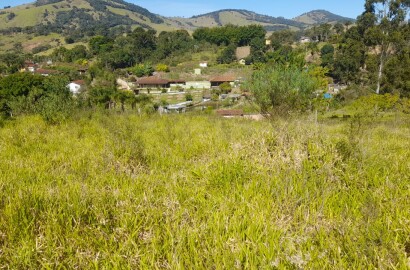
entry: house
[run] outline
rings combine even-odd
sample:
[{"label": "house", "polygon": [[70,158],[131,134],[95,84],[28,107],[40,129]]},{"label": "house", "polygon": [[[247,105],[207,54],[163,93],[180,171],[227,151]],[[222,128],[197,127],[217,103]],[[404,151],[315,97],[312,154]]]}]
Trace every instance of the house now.
[{"label": "house", "polygon": [[144,77],[139,79],[136,83],[139,88],[170,88],[170,83],[168,80],[155,76],[150,76],[148,77]]},{"label": "house", "polygon": [[43,76],[47,76],[52,75],[58,73],[58,71],[54,70],[50,70],[39,68],[34,71],[35,74],[39,74]]},{"label": "house", "polygon": [[22,71],[34,73],[38,68],[38,64],[35,63],[30,61],[25,61],[24,66],[24,70]]},{"label": "house", "polygon": [[222,84],[226,82],[231,83],[229,84],[233,85],[236,79],[235,76],[231,75],[222,75],[224,76],[219,76],[211,79],[210,81],[211,83],[211,87],[218,87]]},{"label": "house", "polygon": [[185,89],[210,89],[211,87],[211,83],[208,81],[187,81],[185,87]]},{"label": "house", "polygon": [[179,91],[184,89],[186,85],[186,81],[181,79],[172,79],[174,80],[169,80],[169,82],[171,90],[179,90]]},{"label": "house", "polygon": [[299,43],[307,43],[311,42],[311,38],[304,36],[302,36],[299,41],[301,42]]},{"label": "house", "polygon": [[246,65],[246,60],[245,59],[241,59],[237,62],[241,65]]},{"label": "house", "polygon": [[328,91],[326,92],[333,94],[337,94],[342,90],[346,89],[348,87],[345,85],[333,84],[329,84],[328,87]]},{"label": "house", "polygon": [[204,68],[208,67],[208,62],[202,62],[198,65],[202,68]]},{"label": "house", "polygon": [[74,81],[68,84],[67,87],[69,88],[70,92],[74,94],[74,95],[79,93],[79,92],[83,87],[85,85],[85,81],[83,80],[76,80],[78,81]]}]

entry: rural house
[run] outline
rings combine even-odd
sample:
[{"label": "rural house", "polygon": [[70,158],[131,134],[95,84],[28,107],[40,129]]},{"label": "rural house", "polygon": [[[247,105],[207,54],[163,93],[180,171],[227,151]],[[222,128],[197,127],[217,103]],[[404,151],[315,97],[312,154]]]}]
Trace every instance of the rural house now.
[{"label": "rural house", "polygon": [[78,94],[79,92],[85,84],[84,80],[76,80],[78,81],[74,81],[68,84],[67,87],[69,88],[70,92],[74,94]]},{"label": "rural house", "polygon": [[210,80],[211,84],[211,87],[218,87],[222,84],[226,82],[230,83],[232,85],[234,84],[236,77],[232,75],[222,75],[224,76],[219,76],[214,78]]},{"label": "rural house", "polygon": [[51,70],[39,68],[34,71],[35,74],[39,74],[43,76],[47,76],[52,75],[57,73],[59,72],[55,70]]},{"label": "rural house", "polygon": [[170,88],[170,83],[168,80],[160,78],[156,76],[150,76],[148,77],[144,77],[138,80],[137,81],[137,86],[140,88],[148,89],[149,88]]}]

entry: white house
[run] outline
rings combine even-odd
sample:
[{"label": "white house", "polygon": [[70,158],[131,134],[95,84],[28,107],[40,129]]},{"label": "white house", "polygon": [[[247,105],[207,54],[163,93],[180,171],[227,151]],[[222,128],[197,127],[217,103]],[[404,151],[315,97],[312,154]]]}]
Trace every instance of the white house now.
[{"label": "white house", "polygon": [[300,43],[307,43],[311,42],[311,38],[304,36],[303,35],[300,39]]},{"label": "white house", "polygon": [[82,87],[84,86],[85,82],[82,80],[76,80],[78,81],[74,81],[68,84],[67,87],[69,88],[70,92],[72,92],[74,94],[78,94]]},{"label": "white house", "polygon": [[204,68],[208,67],[208,62],[202,62],[198,65],[202,68]]}]

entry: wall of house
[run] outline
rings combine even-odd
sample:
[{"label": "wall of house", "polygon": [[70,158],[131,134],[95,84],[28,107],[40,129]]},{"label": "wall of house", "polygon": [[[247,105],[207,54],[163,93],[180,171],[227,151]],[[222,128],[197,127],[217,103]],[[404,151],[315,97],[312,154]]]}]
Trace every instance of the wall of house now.
[{"label": "wall of house", "polygon": [[210,89],[211,87],[211,83],[208,81],[189,81],[191,82],[186,82],[186,85],[183,87],[186,89],[190,89],[191,87],[195,89]]}]

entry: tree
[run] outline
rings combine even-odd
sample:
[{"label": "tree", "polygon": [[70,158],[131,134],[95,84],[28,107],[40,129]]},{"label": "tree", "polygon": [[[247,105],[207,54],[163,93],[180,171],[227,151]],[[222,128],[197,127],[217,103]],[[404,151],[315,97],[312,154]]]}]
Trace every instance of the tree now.
[{"label": "tree", "polygon": [[154,69],[151,65],[147,64],[139,64],[133,67],[128,69],[134,75],[138,77],[149,76],[153,75]]},{"label": "tree", "polygon": [[[47,121],[56,122],[60,116],[65,117],[69,114],[70,106],[68,106],[72,101],[70,92],[66,86],[68,81],[66,77],[45,77],[38,75],[33,75],[29,73],[16,73],[0,80],[0,113],[4,116],[14,116],[20,114],[40,113]],[[58,114],[58,117],[51,117],[52,114]]]},{"label": "tree", "polygon": [[365,5],[365,11],[358,20],[358,26],[363,30],[366,45],[379,48],[379,66],[378,71],[376,93],[380,94],[381,85],[384,69],[386,62],[391,55],[395,45],[395,39],[402,23],[405,19],[410,7],[410,1],[406,0],[366,0]]},{"label": "tree", "polygon": [[233,62],[237,59],[236,58],[235,54],[236,46],[232,44],[232,45],[227,46],[226,48],[222,50],[221,54],[217,57],[217,62],[221,64],[228,64]]},{"label": "tree", "polygon": [[333,27],[337,35],[339,35],[343,33],[344,32],[344,28],[345,28],[343,24],[339,22],[337,23],[333,26]]},{"label": "tree", "polygon": [[321,62],[322,67],[325,67],[332,68],[332,67],[334,60],[334,49],[333,45],[329,44],[326,44],[322,47],[321,52],[321,56],[322,64]]},{"label": "tree", "polygon": [[116,96],[116,90],[114,87],[110,87],[98,86],[99,87],[94,87],[90,89],[89,94],[90,100],[93,105],[103,105],[105,109],[110,109],[113,102]]}]

